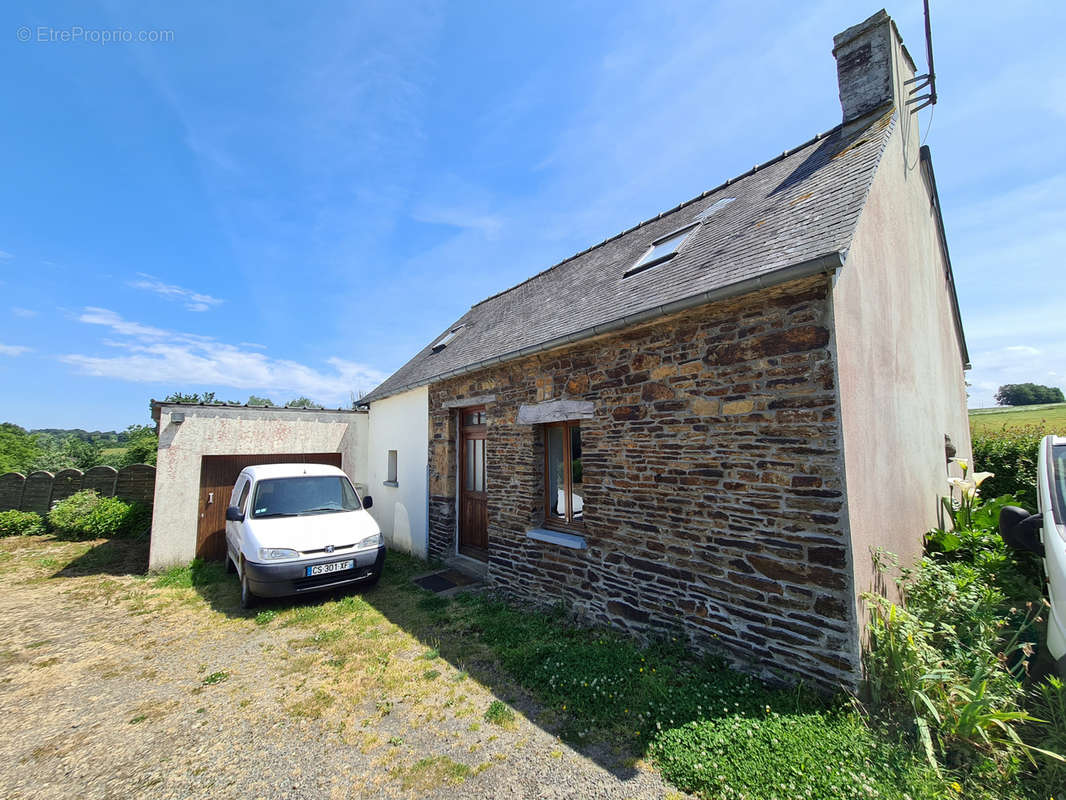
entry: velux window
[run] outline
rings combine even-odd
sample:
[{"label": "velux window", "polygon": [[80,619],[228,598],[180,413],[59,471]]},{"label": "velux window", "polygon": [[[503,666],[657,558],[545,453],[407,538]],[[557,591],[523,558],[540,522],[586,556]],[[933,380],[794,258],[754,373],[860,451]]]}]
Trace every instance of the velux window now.
[{"label": "velux window", "polygon": [[545,522],[563,526],[581,526],[583,522],[583,501],[580,423],[575,420],[545,426]]},{"label": "velux window", "polygon": [[432,352],[439,352],[445,348],[449,344],[452,342],[464,326],[465,325],[459,325],[452,329],[432,345]]},{"label": "velux window", "polygon": [[683,243],[697,226],[697,223],[663,237],[655,241],[636,263],[625,272],[623,278],[636,274],[674,257]]}]

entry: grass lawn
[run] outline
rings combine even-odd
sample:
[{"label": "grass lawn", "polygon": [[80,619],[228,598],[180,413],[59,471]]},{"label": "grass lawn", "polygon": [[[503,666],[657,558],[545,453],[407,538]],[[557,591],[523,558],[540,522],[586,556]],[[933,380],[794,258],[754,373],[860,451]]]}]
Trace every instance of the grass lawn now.
[{"label": "grass lawn", "polygon": [[[534,722],[576,748],[592,752],[608,750],[633,761],[648,759],[679,789],[706,797],[916,798],[950,796],[950,779],[936,774],[895,731],[868,726],[845,698],[826,698],[805,690],[772,688],[711,658],[696,658],[674,639],[643,648],[616,633],[573,625],[562,608],[540,612],[518,609],[493,598],[472,593],[447,600],[417,588],[410,578],[426,570],[425,563],[390,552],[382,582],[373,592],[332,598],[269,602],[253,616],[261,626],[293,626],[307,630],[307,639],[337,671],[339,682],[310,696],[306,713],[318,714],[340,695],[360,691],[375,674],[394,692],[426,694],[468,676],[490,686]],[[216,565],[195,564],[154,578],[155,586],[196,591],[218,610],[238,615],[236,582]],[[400,662],[396,637],[372,635],[387,621],[426,646],[414,665]],[[481,724],[508,726],[515,716],[511,706],[497,700],[480,715]]]},{"label": "grass lawn", "polygon": [[1066,435],[1066,403],[1027,406],[969,409],[970,426],[974,433],[984,433],[1028,426],[1040,426],[1050,433]]},{"label": "grass lawn", "polygon": [[[919,754],[908,729],[864,719],[847,698],[826,698],[805,690],[772,688],[711,658],[694,656],[669,637],[645,648],[613,632],[575,625],[562,608],[544,611],[517,608],[480,593],[445,599],[418,588],[410,579],[428,568],[426,563],[390,552],[381,583],[374,589],[266,602],[251,612],[240,610],[238,582],[218,564],[197,563],[157,575],[139,575],[133,565],[144,560],[144,542],[115,541],[64,543],[45,537],[25,537],[23,543],[3,539],[0,568],[7,579],[31,588],[71,579],[71,591],[124,608],[129,619],[184,620],[202,636],[219,637],[213,649],[220,654],[239,651],[257,635],[276,633],[261,669],[281,670],[283,691],[276,703],[291,720],[336,731],[368,752],[383,752],[381,767],[388,779],[412,791],[477,781],[482,772],[510,768],[473,744],[474,763],[462,763],[422,744],[401,759],[399,752],[419,741],[460,741],[492,731],[512,735],[532,723],[599,764],[652,765],[676,788],[708,798],[956,798],[1027,798],[1020,786],[983,790],[952,773],[937,774]],[[201,687],[238,687],[240,664],[217,660],[202,669]],[[256,709],[262,701],[240,702],[233,716]],[[417,728],[388,729],[400,718],[417,721]],[[154,717],[142,710],[131,719],[148,726]],[[523,756],[514,750],[506,763]]]}]

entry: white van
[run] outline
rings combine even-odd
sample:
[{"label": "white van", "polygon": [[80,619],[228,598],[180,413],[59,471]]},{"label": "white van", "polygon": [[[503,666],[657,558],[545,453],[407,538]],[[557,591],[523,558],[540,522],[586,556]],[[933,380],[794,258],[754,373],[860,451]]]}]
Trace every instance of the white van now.
[{"label": "white van", "polygon": [[327,589],[350,584],[374,585],[381,575],[385,557],[384,541],[378,526],[367,510],[372,504],[372,497],[360,497],[343,471],[333,466],[313,464],[274,464],[247,467],[238,475],[226,514],[227,569],[235,569],[241,582],[241,606],[249,609],[258,597],[277,597]]},{"label": "white van", "polygon": [[1001,510],[999,526],[1002,537],[1011,547],[1036,553],[1042,557],[1047,582],[1049,605],[1047,632],[1047,649],[1058,672],[1066,679],[1066,437],[1048,435],[1041,440],[1038,459],[1037,482],[1038,512],[1034,514],[1020,507],[1006,506]]}]

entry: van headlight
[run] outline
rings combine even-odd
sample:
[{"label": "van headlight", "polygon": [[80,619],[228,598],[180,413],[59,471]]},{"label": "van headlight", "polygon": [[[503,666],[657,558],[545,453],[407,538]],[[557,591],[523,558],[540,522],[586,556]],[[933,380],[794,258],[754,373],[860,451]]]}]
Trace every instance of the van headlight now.
[{"label": "van headlight", "polygon": [[357,549],[367,549],[379,547],[384,544],[383,536],[380,532],[371,536],[366,537],[357,544]]},{"label": "van headlight", "polygon": [[278,548],[260,548],[259,552],[260,560],[264,561],[294,558],[298,556],[298,552],[292,549]]}]

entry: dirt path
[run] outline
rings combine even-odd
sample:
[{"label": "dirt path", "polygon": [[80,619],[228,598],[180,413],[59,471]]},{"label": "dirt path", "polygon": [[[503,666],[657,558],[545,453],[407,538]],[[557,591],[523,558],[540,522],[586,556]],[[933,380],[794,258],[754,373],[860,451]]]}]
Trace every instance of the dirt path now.
[{"label": "dirt path", "polygon": [[251,798],[474,797],[551,798],[574,797],[676,797],[649,768],[604,754],[582,755],[521,714],[505,727],[487,722],[481,712],[496,698],[492,691],[443,659],[426,662],[425,644],[367,610],[360,628],[277,626],[222,612],[192,589],[167,589],[144,577],[99,570],[83,575],[51,577],[90,546],[41,539],[0,542],[0,569],[6,586],[0,598],[0,705],[5,711],[0,733],[0,798]]}]

